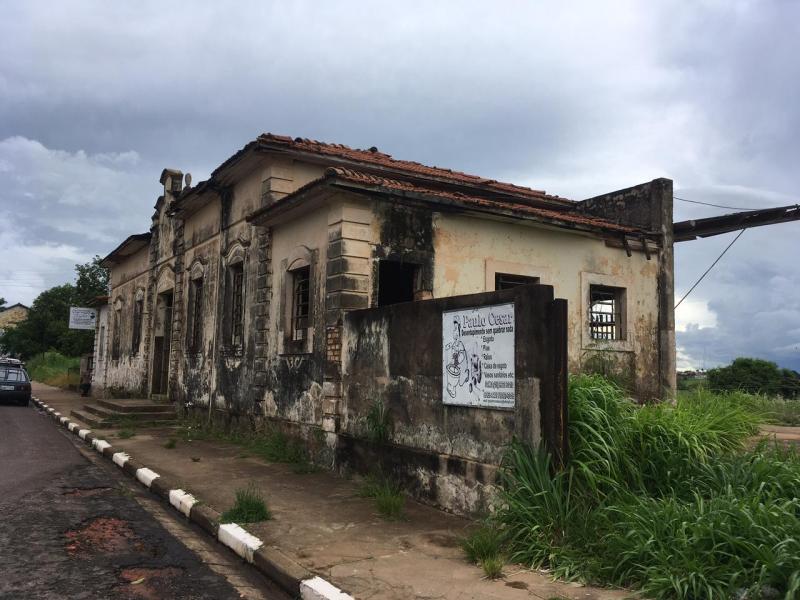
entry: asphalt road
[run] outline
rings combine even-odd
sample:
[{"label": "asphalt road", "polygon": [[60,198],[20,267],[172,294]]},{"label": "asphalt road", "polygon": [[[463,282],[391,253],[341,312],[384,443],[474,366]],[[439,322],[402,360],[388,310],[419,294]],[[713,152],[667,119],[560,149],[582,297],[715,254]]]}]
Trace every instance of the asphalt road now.
[{"label": "asphalt road", "polygon": [[[86,456],[57,428],[33,408],[0,406],[0,599],[68,599],[141,599],[184,598],[188,599],[279,598],[271,594],[265,583],[261,590],[249,574],[236,573],[237,567],[227,563],[227,571],[215,564],[213,570],[180,540],[193,539],[191,533],[185,534],[186,524],[172,524],[157,515],[158,509],[144,510],[152,500],[137,500],[138,492],[123,477]],[[193,540],[189,545],[213,560],[215,550],[202,551],[203,544],[214,543]]]}]

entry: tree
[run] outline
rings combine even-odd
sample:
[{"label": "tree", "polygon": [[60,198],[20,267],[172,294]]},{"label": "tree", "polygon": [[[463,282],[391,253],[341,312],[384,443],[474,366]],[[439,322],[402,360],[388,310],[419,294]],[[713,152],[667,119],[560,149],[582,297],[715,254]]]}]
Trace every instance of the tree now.
[{"label": "tree", "polygon": [[715,391],[728,391],[739,390],[751,393],[761,393],[771,395],[781,395],[785,397],[797,397],[800,386],[800,375],[788,369],[779,369],[775,363],[760,359],[740,357],[734,360],[730,366],[713,369],[708,372],[709,387]]},{"label": "tree", "polygon": [[87,306],[97,297],[108,293],[108,271],[100,266],[100,257],[96,255],[93,260],[84,264],[76,264],[75,269],[77,277],[76,284],[66,284],[48,289],[40,294],[34,301],[29,310],[26,320],[7,330],[0,340],[0,345],[8,352],[26,359],[38,354],[52,349],[68,356],[77,356],[92,351],[94,332],[83,330],[72,330],[68,329],[70,306]]},{"label": "tree", "polygon": [[77,276],[76,285],[76,299],[80,306],[85,306],[90,303],[98,296],[108,295],[109,291],[109,270],[100,266],[101,257],[96,255],[91,261],[84,264],[76,264],[75,268]]}]

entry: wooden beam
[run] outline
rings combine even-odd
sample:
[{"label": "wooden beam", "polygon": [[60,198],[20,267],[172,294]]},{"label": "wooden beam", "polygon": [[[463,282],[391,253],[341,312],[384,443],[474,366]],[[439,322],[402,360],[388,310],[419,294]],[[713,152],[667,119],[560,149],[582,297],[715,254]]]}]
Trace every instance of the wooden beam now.
[{"label": "wooden beam", "polygon": [[760,210],[739,212],[720,216],[701,219],[690,220],[674,223],[673,228],[675,242],[686,241],[718,235],[748,228],[790,222],[800,220],[800,204]]}]

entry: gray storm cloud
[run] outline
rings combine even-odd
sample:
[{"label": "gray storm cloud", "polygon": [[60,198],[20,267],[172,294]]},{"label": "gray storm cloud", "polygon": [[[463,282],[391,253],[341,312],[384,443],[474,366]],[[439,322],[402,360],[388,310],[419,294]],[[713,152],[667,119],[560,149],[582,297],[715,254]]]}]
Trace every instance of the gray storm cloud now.
[{"label": "gray storm cloud", "polygon": [[[242,2],[231,5],[189,2],[33,2],[5,3],[0,38],[0,250],[20,263],[20,273],[0,279],[0,297],[28,303],[43,288],[70,279],[72,263],[109,251],[126,234],[145,230],[158,189],[157,176],[165,165],[191,171],[198,180],[259,132],[270,131],[367,147],[374,145],[397,156],[525,184],[577,199],[662,176],[673,178],[678,196],[724,204],[759,207],[795,203],[796,169],[799,159],[800,38],[796,35],[800,4],[787,2],[601,3],[438,2],[364,3]],[[797,256],[799,224],[748,231],[678,312],[678,343],[686,365],[716,365],[740,354],[761,356],[800,369]],[[680,245],[676,253],[677,296],[683,294],[729,241],[722,237]],[[676,202],[675,219],[706,216],[727,211]]]}]

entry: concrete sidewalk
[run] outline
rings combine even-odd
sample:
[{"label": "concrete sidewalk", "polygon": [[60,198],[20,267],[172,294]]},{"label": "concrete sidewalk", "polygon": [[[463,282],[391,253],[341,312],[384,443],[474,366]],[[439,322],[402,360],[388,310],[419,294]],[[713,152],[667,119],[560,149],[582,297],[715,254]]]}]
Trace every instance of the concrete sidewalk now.
[{"label": "concrete sidewalk", "polygon": [[[406,599],[411,598],[476,599],[541,599],[606,600],[628,598],[632,594],[619,590],[607,590],[550,581],[546,576],[511,564],[505,568],[505,578],[495,581],[484,580],[481,569],[464,561],[458,542],[470,525],[470,521],[406,500],[406,520],[387,522],[378,516],[372,500],[358,497],[358,483],[327,473],[295,474],[289,465],[267,463],[259,459],[245,456],[240,446],[216,441],[178,441],[174,449],[165,448],[165,443],[176,436],[174,427],[138,429],[131,439],[121,439],[115,430],[92,430],[96,434],[159,473],[178,482],[206,504],[221,512],[232,506],[236,489],[254,483],[266,497],[273,517],[269,522],[247,525],[247,529],[292,561],[330,581],[356,598]],[[74,393],[34,383],[34,395],[64,415],[88,401]]]}]

